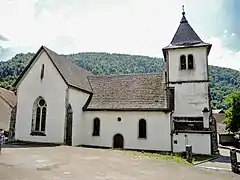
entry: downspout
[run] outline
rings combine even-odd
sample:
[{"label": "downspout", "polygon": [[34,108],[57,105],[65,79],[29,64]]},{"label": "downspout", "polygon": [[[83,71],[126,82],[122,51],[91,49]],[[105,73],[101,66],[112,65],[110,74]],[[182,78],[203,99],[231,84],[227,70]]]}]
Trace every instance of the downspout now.
[{"label": "downspout", "polygon": [[174,112],[175,111],[171,111],[170,116],[170,120],[171,134],[170,132],[171,140],[171,151],[173,154],[173,122],[172,115]]},{"label": "downspout", "polygon": [[67,122],[67,108],[69,101],[69,87],[66,88],[65,97],[65,109],[64,107],[65,111],[65,117],[64,130],[63,145],[66,145],[67,140],[66,139]]}]

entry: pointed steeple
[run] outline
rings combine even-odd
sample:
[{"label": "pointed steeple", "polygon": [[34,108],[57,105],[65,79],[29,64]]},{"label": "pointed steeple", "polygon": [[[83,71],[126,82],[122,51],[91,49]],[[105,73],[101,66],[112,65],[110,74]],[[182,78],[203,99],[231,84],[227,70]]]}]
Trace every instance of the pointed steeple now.
[{"label": "pointed steeple", "polygon": [[168,49],[185,48],[196,47],[205,46],[207,47],[207,51],[209,54],[212,45],[208,43],[203,42],[190,25],[187,20],[185,14],[184,6],[182,6],[182,16],[179,27],[178,28],[170,44],[167,46],[163,48],[164,55],[165,57],[165,54]]},{"label": "pointed steeple", "polygon": [[193,29],[189,24],[185,16],[184,6],[183,5],[182,20],[181,18],[180,24],[170,44],[174,46],[191,45],[196,44],[203,43],[203,42],[196,33]]}]

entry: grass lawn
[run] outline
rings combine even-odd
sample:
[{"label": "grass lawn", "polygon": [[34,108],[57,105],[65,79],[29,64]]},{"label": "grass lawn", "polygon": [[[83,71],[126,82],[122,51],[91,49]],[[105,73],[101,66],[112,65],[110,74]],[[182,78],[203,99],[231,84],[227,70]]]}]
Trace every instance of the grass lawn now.
[{"label": "grass lawn", "polygon": [[136,157],[144,157],[158,159],[170,161],[183,164],[190,165],[190,166],[195,164],[196,163],[209,159],[213,158],[213,156],[207,155],[193,155],[193,162],[191,163],[187,162],[185,158],[180,154],[166,154],[154,153],[142,152],[136,151],[124,150],[124,152],[126,152]]}]

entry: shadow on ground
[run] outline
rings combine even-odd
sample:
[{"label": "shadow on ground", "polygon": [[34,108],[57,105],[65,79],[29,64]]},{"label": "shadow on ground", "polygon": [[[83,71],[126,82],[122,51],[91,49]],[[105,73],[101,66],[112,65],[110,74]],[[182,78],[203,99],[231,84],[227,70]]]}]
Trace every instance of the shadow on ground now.
[{"label": "shadow on ground", "polygon": [[48,147],[56,147],[61,145],[53,145],[39,144],[19,144],[15,143],[17,144],[11,143],[6,143],[8,144],[4,144],[2,148],[33,148]]},{"label": "shadow on ground", "polygon": [[211,160],[211,162],[225,163],[230,163],[231,161],[229,156],[221,156],[215,159]]}]

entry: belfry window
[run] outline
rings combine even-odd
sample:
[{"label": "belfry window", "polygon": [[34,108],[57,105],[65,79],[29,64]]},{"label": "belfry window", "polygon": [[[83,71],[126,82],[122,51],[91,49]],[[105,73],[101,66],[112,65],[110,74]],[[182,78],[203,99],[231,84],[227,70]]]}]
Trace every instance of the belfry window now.
[{"label": "belfry window", "polygon": [[181,55],[180,60],[180,69],[182,70],[186,69],[186,56],[185,55]]},{"label": "belfry window", "polygon": [[188,69],[194,69],[194,61],[193,56],[194,55],[190,54],[188,56]]}]

